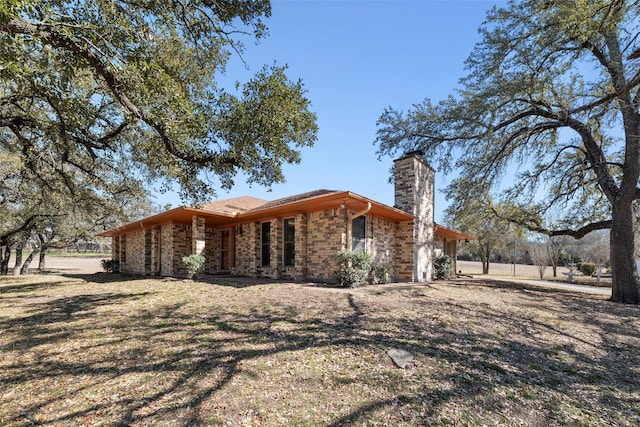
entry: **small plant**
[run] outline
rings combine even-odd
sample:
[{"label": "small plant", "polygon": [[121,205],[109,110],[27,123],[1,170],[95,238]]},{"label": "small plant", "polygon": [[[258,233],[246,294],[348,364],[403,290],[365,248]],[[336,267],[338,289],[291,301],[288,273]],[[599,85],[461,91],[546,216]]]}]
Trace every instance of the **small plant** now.
[{"label": "small plant", "polygon": [[336,254],[338,261],[338,265],[339,269],[336,273],[336,279],[339,285],[343,287],[357,287],[366,283],[369,274],[371,270],[371,256],[365,252],[354,252],[345,250],[341,250]]},{"label": "small plant", "polygon": [[197,254],[191,254],[193,255],[186,256],[182,258],[182,263],[187,272],[187,277],[192,280],[198,273],[202,271],[205,263],[205,256]]},{"label": "small plant", "polygon": [[579,263],[577,267],[578,269],[583,275],[588,276],[593,276],[597,271],[598,267],[596,264],[592,263]]},{"label": "small plant", "polygon": [[442,280],[449,279],[451,275],[452,263],[451,257],[447,255],[442,255],[434,258],[434,275],[435,279]]},{"label": "small plant", "polygon": [[111,259],[103,259],[101,262],[102,267],[105,272],[110,273],[117,273],[120,271],[119,260]]},{"label": "small plant", "polygon": [[378,263],[380,264],[375,264],[372,268],[373,275],[373,279],[374,283],[379,284],[383,284],[390,283],[391,280],[390,275],[391,266],[387,263]]}]

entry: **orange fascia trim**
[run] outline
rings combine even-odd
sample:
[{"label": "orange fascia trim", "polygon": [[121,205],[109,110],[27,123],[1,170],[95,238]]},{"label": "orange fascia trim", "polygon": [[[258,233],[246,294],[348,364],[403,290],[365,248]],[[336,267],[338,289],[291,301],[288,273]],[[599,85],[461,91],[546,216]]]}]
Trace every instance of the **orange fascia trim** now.
[{"label": "orange fascia trim", "polygon": [[477,237],[469,234],[464,233],[454,229],[446,227],[436,223],[435,226],[435,236],[443,237],[449,241],[456,240],[477,240]]},{"label": "orange fascia trim", "polygon": [[189,207],[179,207],[125,225],[118,228],[106,231],[97,235],[104,237],[111,237],[142,229],[173,222],[178,223],[191,223],[193,216],[204,217],[207,225],[218,227],[229,226],[269,219],[279,217],[283,217],[344,207],[350,210],[358,212],[366,208],[368,203],[372,203],[369,214],[394,222],[414,220],[414,216],[401,210],[375,201],[348,191],[337,191],[300,200],[264,208],[258,208],[242,213],[217,212]]}]

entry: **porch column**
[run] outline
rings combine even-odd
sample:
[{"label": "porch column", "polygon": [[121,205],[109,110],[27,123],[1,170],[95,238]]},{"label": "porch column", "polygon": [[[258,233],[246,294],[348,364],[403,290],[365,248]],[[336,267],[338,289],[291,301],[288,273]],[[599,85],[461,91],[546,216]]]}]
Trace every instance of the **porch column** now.
[{"label": "porch column", "polygon": [[194,254],[205,255],[206,240],[205,219],[206,218],[193,215],[192,220],[192,248],[191,253]]}]

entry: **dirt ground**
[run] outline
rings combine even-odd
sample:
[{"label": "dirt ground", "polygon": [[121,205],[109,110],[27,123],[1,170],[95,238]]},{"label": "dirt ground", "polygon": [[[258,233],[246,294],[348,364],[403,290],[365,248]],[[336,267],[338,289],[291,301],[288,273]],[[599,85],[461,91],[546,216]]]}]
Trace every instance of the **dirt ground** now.
[{"label": "dirt ground", "polygon": [[[46,271],[51,273],[72,274],[91,274],[104,271],[101,265],[101,259],[109,259],[110,255],[106,255],[103,257],[59,256],[47,256],[45,262]],[[30,272],[37,272],[38,261],[36,259],[31,265]]]},{"label": "dirt ground", "polygon": [[[99,270],[99,259],[52,258],[48,268],[65,270],[63,275],[0,276],[0,426],[48,426],[125,425],[134,427],[203,425],[212,426],[450,426],[640,426],[640,308],[610,302],[604,297],[543,288],[484,277],[425,283],[377,285],[354,289],[339,289],[313,284],[250,280],[233,282],[210,276],[197,281],[112,274],[77,274]],[[399,369],[390,356],[391,351],[403,350],[413,357],[409,365]]]}]

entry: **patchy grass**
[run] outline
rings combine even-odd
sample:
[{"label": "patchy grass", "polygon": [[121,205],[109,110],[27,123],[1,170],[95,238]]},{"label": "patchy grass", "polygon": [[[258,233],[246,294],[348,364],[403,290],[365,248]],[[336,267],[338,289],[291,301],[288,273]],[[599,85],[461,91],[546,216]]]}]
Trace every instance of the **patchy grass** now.
[{"label": "patchy grass", "polygon": [[[0,424],[14,426],[41,425],[233,425],[251,426],[425,425],[640,425],[640,307],[613,304],[597,297],[477,280],[411,285],[396,284],[344,290],[307,285],[253,281],[198,282],[97,275],[68,277],[50,275],[0,278]],[[398,369],[385,352],[391,347],[405,348],[416,357],[408,369]]]}]

